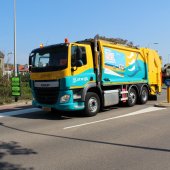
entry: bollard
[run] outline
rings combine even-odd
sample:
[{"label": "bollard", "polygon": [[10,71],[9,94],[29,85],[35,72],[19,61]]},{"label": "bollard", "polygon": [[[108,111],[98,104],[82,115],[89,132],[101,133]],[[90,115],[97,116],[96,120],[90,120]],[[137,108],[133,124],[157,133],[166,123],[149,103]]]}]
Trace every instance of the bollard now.
[{"label": "bollard", "polygon": [[170,103],[170,87],[168,85],[167,90],[167,102]]},{"label": "bollard", "polygon": [[167,102],[170,103],[170,79],[166,79],[165,82],[166,87],[167,85]]},{"label": "bollard", "polygon": [[167,87],[167,101],[164,101],[154,105],[157,107],[170,107],[170,79],[166,79],[164,82]]}]

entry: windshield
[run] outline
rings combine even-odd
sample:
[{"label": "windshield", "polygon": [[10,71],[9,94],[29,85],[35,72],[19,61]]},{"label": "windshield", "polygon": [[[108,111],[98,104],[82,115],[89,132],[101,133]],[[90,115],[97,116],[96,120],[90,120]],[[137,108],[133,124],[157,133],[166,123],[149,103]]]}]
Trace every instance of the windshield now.
[{"label": "windshield", "polygon": [[61,70],[67,68],[68,60],[68,47],[65,45],[57,45],[59,46],[46,47],[41,49],[35,50],[35,51],[31,53],[30,58],[31,56],[31,60],[32,70],[30,70],[34,72],[39,71],[52,71]]}]

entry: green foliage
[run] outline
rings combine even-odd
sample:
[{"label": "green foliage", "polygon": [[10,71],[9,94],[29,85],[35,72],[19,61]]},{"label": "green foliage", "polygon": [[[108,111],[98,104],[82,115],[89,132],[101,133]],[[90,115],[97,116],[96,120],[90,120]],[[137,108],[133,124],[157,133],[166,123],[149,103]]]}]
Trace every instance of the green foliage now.
[{"label": "green foliage", "polygon": [[10,80],[8,80],[7,76],[2,76],[2,73],[0,76],[0,97],[1,95],[0,100],[0,104],[6,103],[10,103],[12,101],[11,94],[11,84]]},{"label": "green foliage", "polygon": [[[13,95],[12,97],[11,94],[11,79],[8,79],[7,75],[4,76],[3,77],[1,73],[0,75],[0,104],[9,103],[11,103],[14,99]],[[29,74],[25,74],[27,75],[20,75],[21,77],[21,97],[20,95],[19,100],[30,100],[32,99],[31,90],[29,86]]]},{"label": "green foliage", "polygon": [[24,74],[26,75],[20,75],[21,81],[22,82],[29,82],[30,78],[30,77],[29,73]]},{"label": "green foliage", "polygon": [[20,99],[27,100],[31,100],[32,99],[31,90],[29,86],[29,82],[22,82],[21,80],[21,95]]}]

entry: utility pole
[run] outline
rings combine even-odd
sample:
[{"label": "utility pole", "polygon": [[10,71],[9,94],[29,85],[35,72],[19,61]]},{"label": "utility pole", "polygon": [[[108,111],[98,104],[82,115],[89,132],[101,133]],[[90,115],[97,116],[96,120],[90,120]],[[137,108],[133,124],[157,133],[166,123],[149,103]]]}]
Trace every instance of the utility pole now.
[{"label": "utility pole", "polygon": [[19,101],[18,100],[18,96],[20,96],[20,79],[21,78],[17,77],[17,72],[16,57],[16,0],[12,1],[14,2],[14,77],[12,79],[12,94],[15,98],[15,102]]},{"label": "utility pole", "polygon": [[14,0],[14,69],[15,77],[17,77],[17,71],[16,58],[16,0]]}]

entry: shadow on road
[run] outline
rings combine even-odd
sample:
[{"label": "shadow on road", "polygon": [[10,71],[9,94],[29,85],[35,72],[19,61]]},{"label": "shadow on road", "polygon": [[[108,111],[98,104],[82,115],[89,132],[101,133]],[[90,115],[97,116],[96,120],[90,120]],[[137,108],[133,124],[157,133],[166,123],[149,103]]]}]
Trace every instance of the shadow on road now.
[{"label": "shadow on road", "polygon": [[[37,112],[28,113],[24,114],[14,115],[12,117],[22,118],[31,119],[37,119],[54,120],[64,120],[76,118],[86,118],[86,117],[83,111],[72,111],[66,112],[68,111],[63,112],[61,111],[47,112],[43,111],[39,111]],[[117,105],[112,107],[108,107],[103,110],[103,111],[99,114],[104,113],[108,111],[118,109]]]},{"label": "shadow on road", "polygon": [[2,105],[1,107],[0,105],[0,113],[7,112],[15,111],[20,110],[31,108],[33,107],[31,105],[25,106],[17,106],[13,107],[9,108],[11,107],[7,108],[7,107]]},{"label": "shadow on road", "polygon": [[164,152],[169,153],[170,151],[170,149],[164,148],[149,147],[145,146],[133,145],[117,143],[108,142],[104,141],[99,141],[87,139],[77,138],[70,137],[64,136],[55,135],[42,133],[30,131],[28,131],[16,128],[5,125],[2,123],[0,123],[0,126],[10,129],[18,131],[25,133],[27,133],[37,135],[45,136],[55,138],[57,138],[69,140],[73,140],[83,142],[87,142],[91,143],[107,145],[111,146],[124,147],[128,148],[144,150],[151,151]]},{"label": "shadow on road", "polygon": [[13,155],[13,156],[17,155],[21,155],[25,156],[23,155],[37,154],[36,152],[31,149],[21,147],[18,143],[13,141],[9,142],[1,142],[0,140],[0,169],[3,170],[31,170],[35,169],[33,167],[27,168],[23,168],[22,165],[14,164],[7,162],[3,162],[2,160],[5,156],[9,155]]},{"label": "shadow on road", "polygon": [[57,112],[53,112],[37,111],[39,112],[25,113],[27,114],[13,115],[12,117],[22,118],[31,119],[38,119],[53,120],[63,120],[70,119],[74,117],[76,117],[79,115],[76,112],[72,113],[74,112],[65,113]]}]

